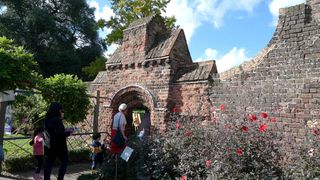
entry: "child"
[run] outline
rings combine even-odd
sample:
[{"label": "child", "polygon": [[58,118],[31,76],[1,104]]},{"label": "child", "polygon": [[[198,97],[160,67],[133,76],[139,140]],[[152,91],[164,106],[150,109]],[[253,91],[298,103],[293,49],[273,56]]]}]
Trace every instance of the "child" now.
[{"label": "child", "polygon": [[98,163],[101,167],[101,165],[103,161],[103,151],[104,147],[103,146],[100,142],[101,135],[99,134],[101,133],[96,133],[92,135],[93,140],[91,146],[91,150],[92,154],[91,158],[92,160],[92,164],[91,168],[94,173],[95,171],[95,169]]},{"label": "child", "polygon": [[33,153],[36,160],[37,165],[36,168],[35,172],[33,177],[34,177],[35,180],[39,180],[42,179],[40,172],[42,167],[44,154],[43,137],[43,128],[37,128],[34,132],[32,140],[29,144],[33,146]]}]

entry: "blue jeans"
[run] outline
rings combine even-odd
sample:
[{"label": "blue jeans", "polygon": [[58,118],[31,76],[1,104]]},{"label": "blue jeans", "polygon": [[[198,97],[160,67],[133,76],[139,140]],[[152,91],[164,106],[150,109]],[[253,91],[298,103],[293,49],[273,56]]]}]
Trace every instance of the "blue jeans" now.
[{"label": "blue jeans", "polygon": [[57,180],[63,180],[65,175],[68,163],[68,152],[66,151],[67,152],[57,154],[53,152],[49,152],[46,159],[44,169],[44,180],[50,180],[50,177],[52,169],[53,164],[56,158],[56,157],[60,160],[61,164],[59,168],[59,171]]}]

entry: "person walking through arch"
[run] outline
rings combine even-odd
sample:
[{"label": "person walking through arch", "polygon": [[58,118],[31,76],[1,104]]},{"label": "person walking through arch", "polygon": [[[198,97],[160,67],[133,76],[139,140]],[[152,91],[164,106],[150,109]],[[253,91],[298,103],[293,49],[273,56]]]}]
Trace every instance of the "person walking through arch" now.
[{"label": "person walking through arch", "polygon": [[113,140],[116,135],[118,128],[120,128],[121,134],[125,141],[125,142],[127,141],[127,137],[125,134],[125,128],[127,123],[126,119],[127,109],[127,105],[123,103],[118,107],[119,112],[115,114],[114,118],[113,119],[111,135],[111,152],[115,154],[121,153],[124,149],[126,147],[126,143],[120,146],[116,144]]},{"label": "person walking through arch", "polygon": [[44,124],[45,134],[46,132],[50,135],[45,136],[45,141],[49,139],[49,145],[45,145],[45,153],[46,157],[44,169],[44,180],[50,180],[51,170],[52,172],[52,166],[56,158],[60,159],[61,164],[59,168],[58,176],[57,180],[63,180],[65,175],[68,163],[68,152],[66,138],[72,134],[72,129],[68,129],[66,130],[63,124],[64,112],[61,104],[57,102],[53,102],[50,106],[47,112],[45,117]]}]

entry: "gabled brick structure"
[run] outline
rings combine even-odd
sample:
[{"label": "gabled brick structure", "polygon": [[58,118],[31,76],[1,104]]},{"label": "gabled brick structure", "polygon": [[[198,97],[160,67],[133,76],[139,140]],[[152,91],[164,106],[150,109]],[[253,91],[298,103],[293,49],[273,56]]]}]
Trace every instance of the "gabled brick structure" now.
[{"label": "gabled brick structure", "polygon": [[214,81],[217,74],[215,61],[209,61],[198,63],[193,63],[189,52],[184,33],[182,29],[176,29],[171,31],[167,30],[161,17],[157,16],[153,16],[140,19],[130,24],[128,28],[124,30],[124,36],[122,44],[108,60],[106,64],[106,71],[100,72],[91,85],[91,92],[95,94],[95,91],[100,90],[102,96],[108,97],[108,99],[103,99],[103,105],[100,110],[99,123],[99,130],[105,131],[109,130],[112,118],[118,107],[122,103],[127,103],[129,110],[129,115],[127,118],[130,124],[132,119],[131,115],[132,109],[138,108],[148,110],[151,115],[151,124],[153,128],[160,130],[165,129],[165,120],[169,112],[173,107],[177,107],[179,111],[186,112],[195,116],[209,116],[209,108],[205,107],[209,101],[209,88]]}]

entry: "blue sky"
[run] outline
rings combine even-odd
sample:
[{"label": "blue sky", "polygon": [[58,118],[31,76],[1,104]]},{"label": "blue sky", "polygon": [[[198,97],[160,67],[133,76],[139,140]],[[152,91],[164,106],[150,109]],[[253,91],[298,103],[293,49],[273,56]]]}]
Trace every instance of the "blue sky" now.
[{"label": "blue sky", "polygon": [[[167,7],[165,14],[167,16],[175,16],[177,20],[177,24],[184,30],[187,40],[189,48],[193,61],[216,60],[218,72],[222,72],[249,60],[257,55],[269,42],[275,30],[278,18],[278,14],[279,8],[286,7],[306,2],[303,0],[171,0]],[[96,8],[96,20],[101,18],[108,20],[113,15],[108,0],[87,0],[89,5]],[[113,44],[105,54],[107,55],[111,53],[115,50],[116,46]],[[99,33],[102,38],[111,30],[107,29]]]}]

